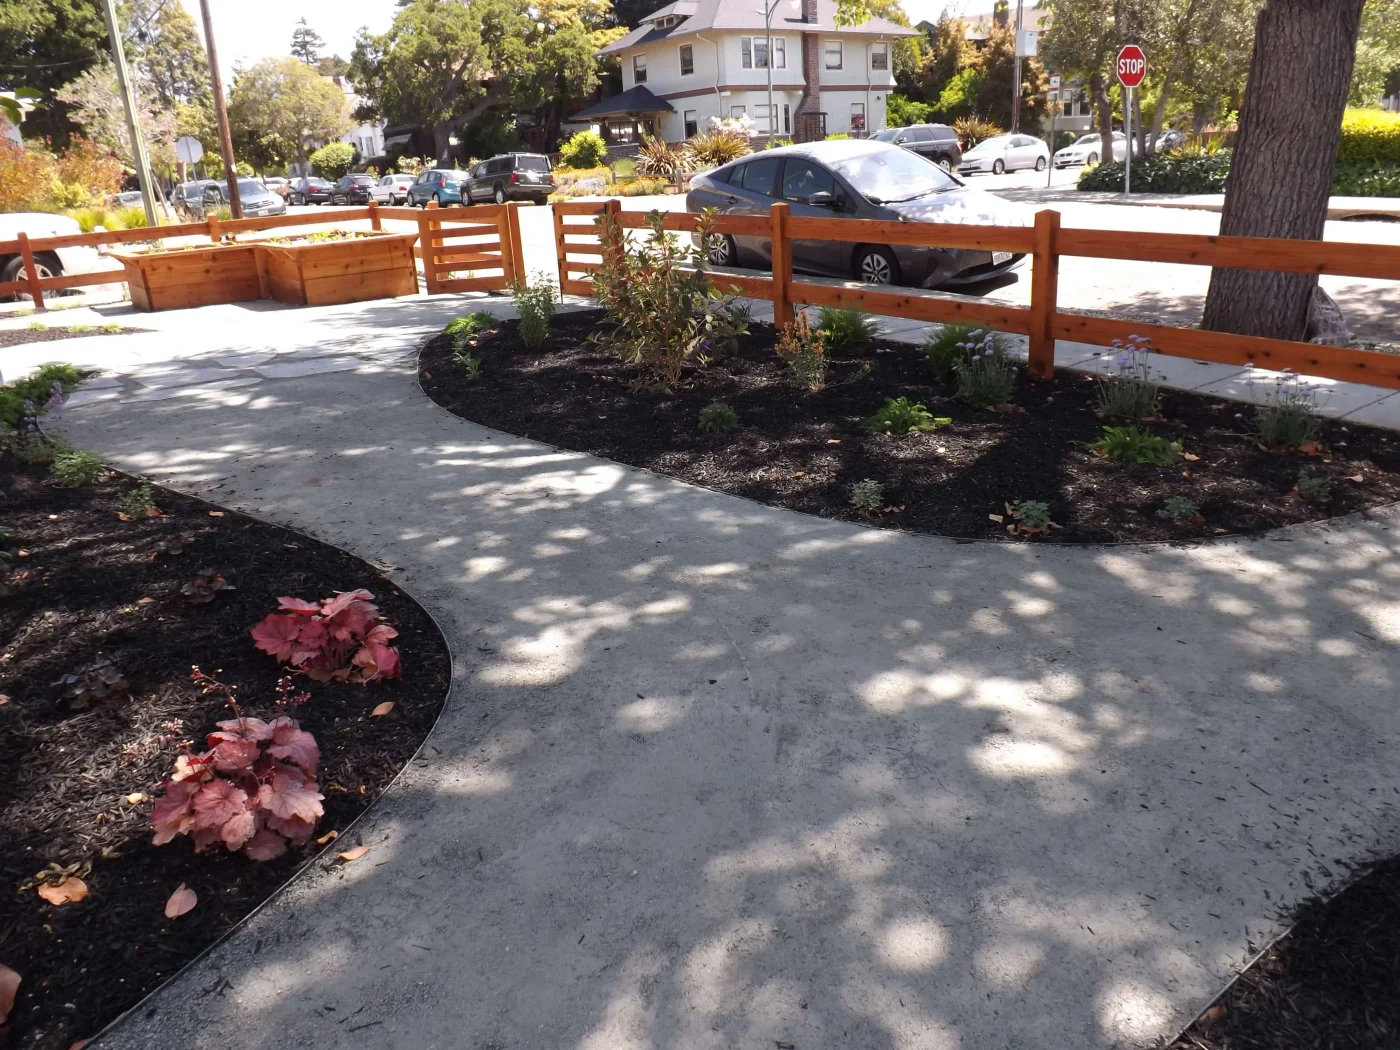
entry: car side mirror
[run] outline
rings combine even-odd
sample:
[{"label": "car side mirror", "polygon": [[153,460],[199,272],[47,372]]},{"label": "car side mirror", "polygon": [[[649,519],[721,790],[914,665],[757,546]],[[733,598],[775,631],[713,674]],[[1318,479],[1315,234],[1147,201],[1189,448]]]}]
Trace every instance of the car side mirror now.
[{"label": "car side mirror", "polygon": [[809,206],[818,207],[836,207],[838,202],[834,194],[829,191],[817,191],[807,197],[806,202]]}]

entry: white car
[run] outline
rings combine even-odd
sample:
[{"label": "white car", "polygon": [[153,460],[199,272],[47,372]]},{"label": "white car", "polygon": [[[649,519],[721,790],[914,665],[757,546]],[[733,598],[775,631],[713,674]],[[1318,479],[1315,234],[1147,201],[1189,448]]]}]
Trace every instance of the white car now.
[{"label": "white car", "polygon": [[984,140],[962,155],[957,171],[961,174],[988,172],[998,175],[1020,169],[1044,170],[1050,160],[1049,147],[1042,141],[1029,135],[1012,134],[997,136]]},{"label": "white car", "polygon": [[[1095,132],[1083,136],[1072,144],[1054,154],[1054,164],[1056,168],[1064,168],[1074,166],[1094,165],[1100,162],[1102,150],[1102,140],[1099,133]],[[1113,161],[1124,161],[1127,148],[1126,137],[1122,131],[1114,131],[1112,135]]]},{"label": "white car", "polygon": [[382,176],[370,190],[371,198],[378,203],[389,205],[404,204],[408,201],[409,188],[415,182],[417,177],[411,174],[390,174]]},{"label": "white car", "polygon": [[[81,230],[77,221],[67,216],[43,213],[0,213],[0,242],[13,241],[21,231],[32,240],[80,234]],[[66,274],[85,274],[111,268],[95,248],[86,245],[42,250],[35,253],[35,263],[40,278]],[[24,265],[22,257],[17,254],[0,254],[0,284],[24,279]]]}]

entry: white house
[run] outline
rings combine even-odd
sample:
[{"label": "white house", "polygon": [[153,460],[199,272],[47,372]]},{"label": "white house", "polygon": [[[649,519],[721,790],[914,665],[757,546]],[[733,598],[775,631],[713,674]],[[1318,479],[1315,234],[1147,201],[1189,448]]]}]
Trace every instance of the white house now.
[{"label": "white house", "polygon": [[[764,0],[677,0],[646,17],[638,28],[598,52],[621,60],[624,91],[574,114],[571,121],[591,121],[612,145],[638,141],[644,132],[673,143],[690,137],[713,117],[750,117],[759,132],[808,141],[836,133],[866,134],[886,127],[886,96],[894,86],[892,46],[897,38],[917,35],[917,31],[877,17],[853,28],[835,25],[836,0],[772,0],[771,36],[765,33]],[[771,102],[767,85],[772,74]]]},{"label": "white house", "polygon": [[[339,141],[351,144],[357,148],[362,158],[367,158],[382,155],[385,149],[384,132],[384,121],[377,124],[362,124],[341,137]],[[354,87],[345,76],[334,75],[326,78],[336,85],[344,94],[349,111],[353,113],[363,102]]]}]

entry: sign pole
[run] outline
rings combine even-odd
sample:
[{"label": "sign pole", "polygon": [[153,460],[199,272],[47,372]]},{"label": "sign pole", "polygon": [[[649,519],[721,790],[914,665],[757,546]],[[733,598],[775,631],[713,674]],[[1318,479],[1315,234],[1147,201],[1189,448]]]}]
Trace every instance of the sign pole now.
[{"label": "sign pole", "polygon": [[1131,196],[1131,177],[1133,136],[1131,119],[1132,115],[1131,99],[1133,89],[1129,87],[1124,87],[1124,123],[1126,135],[1125,166],[1125,196]]},{"label": "sign pole", "polygon": [[131,146],[135,172],[142,195],[142,200],[147,226],[153,227],[159,224],[156,211],[152,177],[148,155],[140,122],[140,113],[125,57],[122,35],[114,0],[104,0],[103,11],[109,33],[116,76],[121,97]]},{"label": "sign pole", "polygon": [[1118,78],[1123,90],[1123,103],[1125,138],[1125,194],[1131,194],[1131,171],[1133,147],[1132,118],[1132,104],[1133,92],[1145,78],[1147,63],[1145,54],[1137,44],[1128,44],[1121,49],[1117,57],[1116,70]]}]

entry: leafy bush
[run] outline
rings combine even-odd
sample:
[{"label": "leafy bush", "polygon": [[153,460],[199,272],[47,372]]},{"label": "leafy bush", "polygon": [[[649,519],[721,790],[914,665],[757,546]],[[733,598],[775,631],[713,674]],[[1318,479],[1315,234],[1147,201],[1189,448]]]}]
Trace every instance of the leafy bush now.
[{"label": "leafy bush", "polygon": [[578,169],[592,169],[603,165],[607,155],[607,145],[599,134],[590,130],[576,132],[560,149],[560,161],[563,167]]},{"label": "leafy bush", "polygon": [[379,613],[371,593],[360,588],[317,603],[285,596],[278,599],[281,612],[270,614],[250,630],[256,646],[315,681],[346,681],[364,683],[380,679],[400,677],[399,651],[386,644],[398,635],[394,627],[373,622]]},{"label": "leafy bush", "polygon": [[886,399],[884,406],[863,424],[869,429],[895,435],[935,430],[938,426],[951,424],[951,417],[934,417],[922,402],[911,403],[906,396],[895,399]]},{"label": "leafy bush", "polygon": [[699,412],[698,429],[703,433],[709,434],[729,431],[738,427],[739,423],[737,414],[733,408],[726,403],[715,401],[703,407]]},{"label": "leafy bush", "polygon": [[1264,392],[1256,412],[1255,426],[1258,439],[1265,447],[1293,450],[1315,441],[1319,430],[1319,422],[1316,413],[1318,405],[1318,390],[1315,385],[1303,382],[1300,376],[1286,369],[1277,379],[1255,380],[1252,376],[1246,380],[1246,387],[1256,394],[1261,387]]},{"label": "leafy bush", "polygon": [[1109,375],[1100,375],[1098,379],[1098,399],[1099,411],[1104,417],[1137,421],[1157,417],[1160,411],[1160,387],[1153,378],[1150,365],[1150,340],[1132,334],[1126,346],[1121,340],[1114,340],[1116,373]]},{"label": "leafy bush", "polygon": [[92,139],[74,135],[69,141],[68,147],[56,158],[53,190],[57,207],[95,204],[108,200],[119,191],[126,177],[123,165],[106,146]]},{"label": "leafy bush", "polygon": [[707,249],[714,232],[713,214],[705,212],[698,221],[697,229],[702,247],[693,247],[664,231],[664,214],[652,211],[646,219],[651,234],[643,239],[630,238],[615,215],[605,213],[598,221],[604,265],[594,273],[594,293],[616,327],[610,332],[595,333],[594,340],[618,353],[625,360],[641,366],[666,389],[676,388],[685,363],[717,346],[724,345],[748,330],[744,315],[734,309],[734,298],[715,289],[710,282]]},{"label": "leafy bush", "polygon": [[707,170],[722,166],[751,152],[749,136],[739,131],[716,127],[699,130],[684,146],[692,169]]},{"label": "leafy bush", "polygon": [[926,103],[912,100],[897,92],[890,92],[886,99],[888,127],[904,127],[915,124],[923,124],[929,121],[932,108]]},{"label": "leafy bush", "polygon": [[1199,524],[1201,520],[1198,505],[1194,499],[1181,495],[1174,495],[1167,498],[1159,515],[1177,524]]},{"label": "leafy bush", "polygon": [[[952,126],[957,136],[962,150],[966,152],[982,141],[1004,134],[1005,130],[993,122],[975,115],[954,120]],[[944,108],[940,102],[940,108]]]},{"label": "leafy bush", "polygon": [[122,495],[117,501],[118,512],[128,520],[135,520],[153,516],[156,509],[153,500],[153,490],[149,483],[142,481]]},{"label": "leafy bush", "polygon": [[1005,358],[1009,353],[1011,344],[1003,334],[967,324],[944,324],[931,334],[923,344],[923,350],[928,356],[935,377],[940,383],[950,384],[956,381],[958,364],[970,356],[969,346],[989,346],[997,356]]},{"label": "leafy bush", "polygon": [[32,141],[22,148],[4,136],[0,136],[0,212],[22,212],[43,211],[52,206],[51,186],[56,175],[55,159],[47,149]]},{"label": "leafy bush", "polygon": [[1015,389],[1015,366],[1004,349],[997,347],[996,333],[973,330],[961,347],[963,355],[954,364],[958,396],[976,408],[986,408],[1009,403]]},{"label": "leafy bush", "polygon": [[858,310],[821,307],[818,312],[818,328],[823,333],[826,350],[834,357],[856,356],[867,350],[871,342],[878,334],[878,326],[872,317]]},{"label": "leafy bush", "polygon": [[559,298],[558,288],[546,274],[535,274],[534,280],[518,279],[510,284],[510,289],[518,314],[518,325],[522,340],[528,348],[537,348],[543,344],[549,335],[550,325],[555,314]]},{"label": "leafy bush", "polygon": [[1181,443],[1171,442],[1161,436],[1136,427],[1103,426],[1102,436],[1089,446],[1091,450],[1110,460],[1129,460],[1141,464],[1165,466],[1175,463],[1181,453]]},{"label": "leafy bush", "polygon": [[1400,197],[1400,162],[1366,162],[1338,164],[1334,176],[1333,192],[1338,195],[1365,197]]},{"label": "leafy bush", "polygon": [[[1145,193],[1223,193],[1233,151],[1222,148],[1215,152],[1196,150],[1176,150],[1155,154],[1150,157],[1134,159],[1132,169],[1132,191]],[[1123,192],[1125,177],[1124,163],[1115,161],[1084,168],[1078,179],[1078,190]]]},{"label": "leafy bush", "polygon": [[884,490],[882,483],[874,479],[865,479],[856,483],[852,487],[852,504],[861,510],[869,514],[876,514],[882,511],[885,506]]},{"label": "leafy bush", "polygon": [[1331,484],[1329,479],[1324,476],[1312,474],[1306,470],[1302,470],[1295,486],[1300,497],[1309,502],[1322,503],[1327,502],[1331,497]]},{"label": "leafy bush", "polygon": [[107,657],[99,657],[60,678],[52,684],[59,686],[61,698],[70,710],[85,710],[100,700],[126,693],[130,685],[118,667]]},{"label": "leafy bush", "polygon": [[1374,162],[1388,162],[1400,165],[1400,114],[1370,109],[1349,108],[1344,115],[1337,159],[1341,164],[1364,164]]},{"label": "leafy bush", "polygon": [[74,450],[65,448],[55,452],[52,459],[50,470],[53,477],[66,487],[78,487],[90,484],[99,476],[102,470],[102,461],[96,454],[83,450]]},{"label": "leafy bush", "polygon": [[663,193],[671,183],[663,179],[647,178],[638,178],[631,181],[615,183],[611,192],[617,196],[622,197],[644,196],[655,195]]},{"label": "leafy bush", "polygon": [[479,378],[481,374],[481,361],[475,354],[461,350],[456,350],[453,354],[453,362],[465,368],[469,382]]},{"label": "leafy bush", "polygon": [[[163,782],[164,794],[156,801],[151,814],[154,846],[165,845],[181,834],[191,836],[197,853],[223,846],[231,852],[242,851],[251,861],[269,861],[285,853],[288,845],[304,845],[324,811],[316,777],[320,754],[316,740],[293,719],[282,715],[270,722],[244,715],[227,690],[236,718],[217,723],[217,731],[206,736],[207,752],[180,754],[171,777]],[[209,690],[211,681],[195,670],[195,679]]]},{"label": "leafy bush", "polygon": [[798,311],[794,321],[782,327],[775,349],[780,359],[791,368],[798,382],[810,391],[818,391],[824,388],[828,366],[823,334],[820,330],[814,331],[810,328],[805,311]]},{"label": "leafy bush", "polygon": [[578,169],[559,168],[553,172],[553,179],[557,188],[562,191],[581,181],[587,180],[605,188],[614,178],[613,169],[604,165],[597,167]]},{"label": "leafy bush", "polygon": [[355,147],[349,143],[331,142],[314,151],[309,158],[312,169],[315,175],[328,180],[334,181],[349,173],[355,158]]},{"label": "leafy bush", "polygon": [[1020,531],[1035,533],[1048,531],[1052,525],[1049,508],[1046,502],[1034,500],[1018,500],[1009,507],[1010,514],[1017,523],[1015,528]]},{"label": "leafy bush", "polygon": [[470,314],[459,316],[445,326],[444,333],[452,336],[453,348],[459,350],[476,343],[481,335],[495,327],[498,323],[495,316],[485,311],[476,311]]},{"label": "leafy bush", "polygon": [[117,207],[111,214],[111,218],[117,225],[108,229],[133,229],[146,228],[148,224],[144,208],[139,205]]},{"label": "leafy bush", "polygon": [[644,139],[635,160],[634,170],[636,175],[675,181],[690,169],[691,157],[683,145],[674,147],[659,139],[647,135]]},{"label": "leafy bush", "polygon": [[62,400],[54,395],[70,392],[82,380],[82,372],[74,366],[66,364],[48,364],[42,366],[28,377],[0,387],[0,422],[11,428],[18,427],[25,415],[39,415],[50,403],[59,404]]}]

